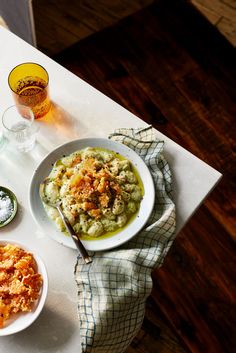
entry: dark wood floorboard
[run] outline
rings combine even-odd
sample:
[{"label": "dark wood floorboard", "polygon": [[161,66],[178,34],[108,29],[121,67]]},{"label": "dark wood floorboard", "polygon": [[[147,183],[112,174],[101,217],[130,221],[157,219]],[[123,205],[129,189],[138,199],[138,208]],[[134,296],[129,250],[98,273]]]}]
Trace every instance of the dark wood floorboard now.
[{"label": "dark wood floorboard", "polygon": [[[91,36],[72,46],[55,57],[57,61],[107,95],[149,123],[216,169],[224,174],[221,181],[178,236],[164,263],[163,267],[153,272],[154,287],[151,302],[152,312],[161,318],[178,338],[182,346],[189,353],[234,353],[236,349],[236,291],[235,242],[236,237],[235,216],[235,164],[236,78],[236,51],[215,28],[186,1],[160,0],[133,15],[122,20],[115,25]],[[172,352],[167,347],[163,350],[153,343],[154,336],[150,333],[151,349],[143,337],[134,341],[128,352]],[[144,324],[143,331],[148,330],[147,320]]]},{"label": "dark wood floorboard", "polygon": [[37,45],[39,49],[49,55],[54,55],[64,49],[84,38],[104,28],[111,26],[119,20],[139,10],[153,2],[153,0],[80,0],[33,0],[32,4],[33,8]]}]

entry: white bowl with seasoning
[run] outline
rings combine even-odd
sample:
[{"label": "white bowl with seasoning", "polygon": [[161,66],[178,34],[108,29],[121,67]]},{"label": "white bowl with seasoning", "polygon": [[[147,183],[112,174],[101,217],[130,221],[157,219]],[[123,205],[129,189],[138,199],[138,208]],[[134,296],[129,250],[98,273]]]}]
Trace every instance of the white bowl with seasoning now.
[{"label": "white bowl with seasoning", "polygon": [[0,186],[0,228],[5,226],[11,222],[14,218],[17,212],[17,199],[14,193],[6,187]]}]

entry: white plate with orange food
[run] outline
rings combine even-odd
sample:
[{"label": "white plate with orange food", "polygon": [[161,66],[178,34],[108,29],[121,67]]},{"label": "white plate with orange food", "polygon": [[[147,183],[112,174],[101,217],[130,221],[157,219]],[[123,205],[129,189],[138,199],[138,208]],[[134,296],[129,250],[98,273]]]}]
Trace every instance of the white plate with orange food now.
[{"label": "white plate with orange food", "polygon": [[1,299],[0,304],[0,336],[10,335],[21,331],[29,326],[34,322],[41,312],[46,300],[48,289],[48,278],[45,266],[41,258],[36,253],[31,251],[27,246],[16,241],[10,240],[0,240],[0,295]]},{"label": "white plate with orange food", "polygon": [[151,174],[145,163],[139,155],[128,147],[122,144],[108,139],[98,138],[88,138],[72,141],[60,146],[47,155],[39,165],[32,177],[29,196],[32,215],[39,226],[53,239],[68,247],[75,248],[73,240],[67,235],[62,222],[55,208],[48,206],[40,200],[39,191],[40,183],[47,180],[45,191],[47,199],[52,203],[60,202],[64,214],[87,249],[93,251],[100,251],[113,248],[121,245],[132,238],[143,228],[151,214],[154,205],[155,191]]}]

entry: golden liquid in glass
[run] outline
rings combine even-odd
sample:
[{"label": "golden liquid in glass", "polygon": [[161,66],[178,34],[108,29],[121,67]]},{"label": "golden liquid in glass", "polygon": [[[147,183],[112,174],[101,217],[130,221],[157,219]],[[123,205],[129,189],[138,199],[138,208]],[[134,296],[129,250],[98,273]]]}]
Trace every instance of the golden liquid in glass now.
[{"label": "golden liquid in glass", "polygon": [[43,79],[36,77],[27,77],[17,82],[17,91],[16,89],[17,99],[18,103],[27,106],[31,108],[33,112],[36,119],[40,118],[47,114],[50,108],[50,102],[48,94],[48,90],[47,83]]}]

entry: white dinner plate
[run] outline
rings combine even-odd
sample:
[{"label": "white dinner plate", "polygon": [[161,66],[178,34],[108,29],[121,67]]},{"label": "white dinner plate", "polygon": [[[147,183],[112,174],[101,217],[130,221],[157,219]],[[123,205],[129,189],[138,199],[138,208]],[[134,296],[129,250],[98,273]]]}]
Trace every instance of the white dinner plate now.
[{"label": "white dinner plate", "polygon": [[13,315],[4,323],[4,327],[0,329],[0,336],[5,336],[9,335],[14,334],[23,330],[30,326],[37,318],[41,312],[44,306],[47,297],[48,289],[48,277],[46,268],[40,256],[30,249],[25,245],[17,241],[5,239],[0,239],[0,247],[8,244],[12,244],[32,254],[36,262],[37,266],[37,270],[42,276],[43,282],[39,298],[35,302],[32,307],[32,311],[28,312],[21,312]]},{"label": "white dinner plate", "polygon": [[47,155],[38,166],[33,175],[31,182],[29,195],[31,211],[36,222],[45,233],[52,238],[62,244],[71,248],[75,248],[73,240],[58,229],[53,221],[48,218],[41,201],[39,194],[39,185],[49,174],[55,161],[63,157],[63,155],[68,155],[78,150],[88,147],[98,147],[107,149],[119,153],[130,161],[138,171],[144,186],[144,195],[137,216],[123,229],[111,237],[93,240],[84,240],[82,241],[87,250],[98,251],[110,249],[118,246],[129,240],[139,232],[143,228],[151,213],[154,205],[155,193],[153,180],[149,170],[144,161],[133,150],[122,144],[108,139],[98,138],[87,138],[85,139],[80,139],[69,142],[60,146]]}]

